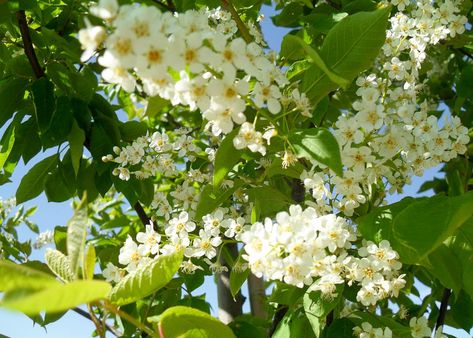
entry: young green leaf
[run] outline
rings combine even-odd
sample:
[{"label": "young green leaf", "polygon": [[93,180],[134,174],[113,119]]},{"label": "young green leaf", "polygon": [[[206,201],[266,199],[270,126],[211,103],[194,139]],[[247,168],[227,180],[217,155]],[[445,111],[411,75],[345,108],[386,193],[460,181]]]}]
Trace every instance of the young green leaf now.
[{"label": "young green leaf", "polygon": [[79,270],[83,257],[88,225],[87,196],[85,193],[84,196],[76,209],[72,218],[68,221],[67,228],[67,250],[71,268],[72,271],[76,277],[79,275]]},{"label": "young green leaf", "polygon": [[58,160],[58,155],[54,154],[42,160],[30,169],[30,170],[22,179],[18,188],[16,192],[16,199],[17,203],[22,203],[31,199],[39,195],[44,189],[45,183],[49,173],[56,167]]},{"label": "young green leaf", "polygon": [[237,128],[230,133],[226,135],[226,136],[220,145],[216,153],[214,166],[213,185],[217,189],[226,176],[235,165],[241,158],[242,150],[237,150],[233,145],[233,140],[238,132]]},{"label": "young green leaf", "polygon": [[52,272],[62,280],[62,281],[67,282],[74,280],[74,275],[71,269],[70,264],[68,257],[61,252],[57,250],[47,249],[45,255],[45,259],[46,263]]},{"label": "young green leaf", "polygon": [[343,175],[340,149],[336,139],[327,129],[321,128],[317,128],[313,129],[308,129],[297,131],[289,135],[288,140],[294,148],[295,152],[298,157],[304,157],[310,160],[315,160],[320,163],[327,166],[335,172],[339,176]]},{"label": "young green leaf", "polygon": [[37,290],[53,285],[59,284],[57,280],[53,276],[26,266],[13,263],[5,260],[0,260],[0,291],[4,292],[22,289]]},{"label": "young green leaf", "polygon": [[232,269],[230,273],[230,290],[233,297],[235,297],[240,290],[242,286],[247,279],[250,274],[250,270],[248,268],[243,271]]},{"label": "young green leaf", "polygon": [[140,268],[136,271],[125,276],[111,291],[109,297],[112,302],[119,306],[131,303],[148,296],[157,291],[167,284],[178,270],[182,262],[183,256],[183,252],[177,252],[173,254],[160,256],[148,264]]},{"label": "young green leaf", "polygon": [[315,65],[334,83],[343,88],[347,86],[350,82],[350,81],[339,75],[335,73],[329,68],[321,57],[315,49],[314,49],[303,40],[299,37],[294,35],[286,35],[284,39],[291,42],[295,45],[299,45],[297,46],[302,48],[305,52],[312,60]]},{"label": "young green leaf", "polygon": [[112,286],[107,282],[94,280],[78,280],[65,284],[57,283],[49,286],[41,290],[33,292],[9,293],[5,294],[4,298],[0,305],[7,308],[20,311],[26,314],[31,315],[37,314],[42,311],[53,312],[58,312],[73,308],[81,304],[87,303],[106,298]]},{"label": "young green leaf", "polygon": [[94,275],[94,271],[96,260],[96,255],[95,248],[93,244],[89,243],[87,246],[86,251],[84,257],[84,265],[83,263],[84,269],[84,274],[86,279],[93,279]]},{"label": "young green leaf", "polygon": [[181,306],[176,306],[168,309],[161,314],[159,318],[159,333],[162,338],[169,337],[188,337],[211,338],[234,338],[235,336],[230,328],[217,319],[206,313],[189,307]]}]

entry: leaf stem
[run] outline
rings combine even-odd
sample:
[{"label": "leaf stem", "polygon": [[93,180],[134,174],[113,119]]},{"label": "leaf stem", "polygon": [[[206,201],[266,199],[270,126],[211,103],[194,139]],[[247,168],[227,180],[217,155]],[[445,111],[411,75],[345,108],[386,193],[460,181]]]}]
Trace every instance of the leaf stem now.
[{"label": "leaf stem", "polygon": [[113,313],[124,319],[135,326],[136,327],[147,334],[152,337],[157,337],[157,336],[154,331],[147,326],[136,319],[127,313],[123,311],[121,311],[118,307],[106,301],[103,303],[103,307]]}]

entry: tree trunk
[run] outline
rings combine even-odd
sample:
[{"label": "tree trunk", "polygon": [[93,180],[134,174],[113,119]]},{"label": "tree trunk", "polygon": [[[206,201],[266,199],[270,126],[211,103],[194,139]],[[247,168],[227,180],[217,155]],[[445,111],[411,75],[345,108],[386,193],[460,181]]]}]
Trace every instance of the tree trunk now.
[{"label": "tree trunk", "polygon": [[[230,271],[231,267],[227,263],[222,256],[220,260],[221,264],[227,267],[229,271],[218,273],[216,276],[217,280],[218,302],[219,309],[218,314],[219,318],[223,323],[227,324],[234,320],[234,318],[242,314],[242,306],[244,302],[244,298],[239,291],[234,300],[231,294],[230,287]],[[227,245],[228,250],[235,259],[238,255],[238,251],[236,243],[232,243]]]},{"label": "tree trunk", "polygon": [[267,313],[266,305],[265,300],[265,293],[264,282],[262,278],[257,277],[251,273],[250,274],[248,280],[249,297],[250,301],[251,315],[265,319],[266,319],[268,314]]}]

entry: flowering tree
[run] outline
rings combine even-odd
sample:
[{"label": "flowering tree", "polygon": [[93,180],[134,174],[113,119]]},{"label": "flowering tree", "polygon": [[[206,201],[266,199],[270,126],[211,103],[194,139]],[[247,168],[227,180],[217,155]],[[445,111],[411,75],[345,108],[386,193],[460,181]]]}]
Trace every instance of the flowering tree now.
[{"label": "flowering tree", "polygon": [[[1,306],[23,312],[42,326],[59,319],[69,309],[92,320],[97,336],[111,335],[131,337],[431,337],[447,337],[441,332],[444,324],[469,331],[473,325],[473,202],[468,130],[472,122],[473,64],[469,1],[381,0],[277,1],[273,24],[292,29],[283,39],[279,55],[269,50],[260,31],[261,7],[270,1],[120,1],[22,0],[0,2],[0,103],[0,125],[4,125],[0,151],[1,183],[7,183],[19,160],[26,162],[49,147],[58,150],[35,164],[23,178],[16,193],[17,215],[11,201],[2,202],[0,237],[0,291],[4,293]],[[24,223],[37,232],[22,204],[44,192],[51,202],[74,200],[75,212],[69,223],[39,237],[36,248],[53,239],[56,248],[46,250],[45,263],[29,260],[31,245],[19,242],[15,228]],[[407,198],[390,205],[385,200],[427,169],[440,165],[446,177],[423,183],[421,191],[434,190],[434,197]],[[219,320],[210,316],[210,306],[204,297],[193,294],[208,275],[216,275],[219,300]],[[248,280],[251,314],[242,314],[241,286]],[[420,284],[430,289],[430,294],[417,302]]]}]

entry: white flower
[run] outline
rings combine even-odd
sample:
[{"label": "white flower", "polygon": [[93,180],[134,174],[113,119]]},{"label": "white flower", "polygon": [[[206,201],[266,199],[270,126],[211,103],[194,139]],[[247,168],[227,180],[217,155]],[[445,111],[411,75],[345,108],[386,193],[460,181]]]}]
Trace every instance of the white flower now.
[{"label": "white flower", "polygon": [[263,144],[262,133],[255,131],[254,126],[250,123],[246,122],[242,124],[242,125],[238,133],[233,140],[233,143],[236,149],[243,149],[247,147],[253,152],[260,152],[264,156],[266,153],[266,149]]},{"label": "white flower", "polygon": [[192,248],[191,253],[193,257],[199,257],[206,256],[209,260],[215,257],[217,253],[216,249],[222,242],[221,238],[217,236],[218,237],[212,237],[210,233],[208,233],[202,229],[199,232],[199,238],[194,239]]},{"label": "white flower", "polygon": [[138,248],[145,256],[150,253],[153,255],[159,254],[159,250],[160,248],[159,244],[161,240],[161,236],[153,229],[153,223],[151,222],[146,225],[146,232],[139,232],[136,237],[136,239],[140,244]]},{"label": "white flower", "polygon": [[109,20],[114,18],[117,14],[118,13],[119,5],[117,1],[115,0],[99,0],[98,4],[96,6],[92,6],[90,9],[90,13],[96,16],[105,20]]},{"label": "white flower", "polygon": [[432,332],[428,325],[428,319],[424,317],[423,317],[418,318],[414,317],[410,320],[409,324],[411,328],[412,337],[417,338],[431,337]]},{"label": "white flower", "polygon": [[143,251],[139,250],[137,245],[130,236],[128,236],[123,247],[120,249],[119,258],[119,263],[123,265],[127,265],[126,269],[129,273],[135,271],[140,264],[142,260],[143,256]]},{"label": "white flower", "polygon": [[107,282],[113,282],[118,283],[123,278],[123,274],[121,270],[116,266],[110,262],[108,262],[106,267],[103,271],[102,274],[105,278]]}]

